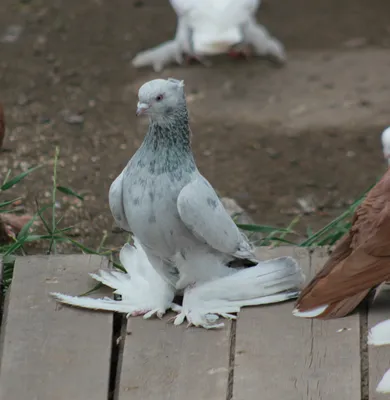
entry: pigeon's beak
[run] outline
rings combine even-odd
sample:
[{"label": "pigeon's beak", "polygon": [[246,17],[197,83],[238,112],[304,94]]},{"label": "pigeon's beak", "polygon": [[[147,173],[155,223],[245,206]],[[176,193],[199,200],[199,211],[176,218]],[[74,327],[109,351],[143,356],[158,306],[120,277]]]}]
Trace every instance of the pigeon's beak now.
[{"label": "pigeon's beak", "polygon": [[138,102],[137,107],[136,116],[139,116],[143,114],[149,109],[149,105],[147,104]]}]

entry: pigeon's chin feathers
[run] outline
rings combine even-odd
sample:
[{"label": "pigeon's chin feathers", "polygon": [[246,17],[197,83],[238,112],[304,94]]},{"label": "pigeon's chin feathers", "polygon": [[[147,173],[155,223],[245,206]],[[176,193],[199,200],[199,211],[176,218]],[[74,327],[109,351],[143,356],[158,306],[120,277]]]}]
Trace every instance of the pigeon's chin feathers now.
[{"label": "pigeon's chin feathers", "polygon": [[184,86],[183,82],[170,78],[168,80],[160,79],[153,80],[144,84],[139,90],[138,96],[139,100],[136,113],[137,116],[145,114],[149,116],[152,119],[157,119],[167,117],[175,113],[175,111],[185,107],[185,97],[183,88]]}]

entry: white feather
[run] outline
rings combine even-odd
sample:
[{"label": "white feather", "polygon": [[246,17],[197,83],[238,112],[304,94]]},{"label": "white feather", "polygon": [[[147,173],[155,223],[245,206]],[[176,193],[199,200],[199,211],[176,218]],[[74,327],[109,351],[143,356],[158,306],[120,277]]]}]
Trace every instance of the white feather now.
[{"label": "white feather", "polygon": [[260,263],[256,266],[240,270],[228,276],[192,286],[188,286],[184,292],[183,305],[175,321],[176,326],[181,324],[186,317],[190,324],[207,328],[217,328],[223,325],[215,322],[219,315],[225,318],[236,318],[230,313],[238,313],[242,307],[280,302],[298,297],[300,289],[304,281],[304,277],[296,261],[290,257],[283,257]]},{"label": "white feather", "polygon": [[325,305],[306,311],[299,311],[298,309],[294,309],[292,313],[293,313],[293,315],[297,317],[308,318],[314,318],[320,315],[325,311],[328,306],[329,305]]},{"label": "white feather", "polygon": [[194,50],[196,54],[218,54],[227,51],[230,47],[243,41],[243,34],[241,30],[241,26],[252,18],[260,4],[260,0],[170,0],[171,4],[178,16],[184,20],[186,25],[192,29],[193,37],[192,36]]},{"label": "white feather", "polygon": [[382,322],[381,322],[376,325],[369,331],[368,338],[368,344],[378,346],[390,344],[390,320],[386,320]]},{"label": "white feather", "polygon": [[379,383],[376,389],[377,392],[382,393],[390,393],[390,370],[388,370],[384,375],[380,382]]},{"label": "white feather", "polygon": [[120,253],[120,260],[127,272],[109,271],[100,270],[97,274],[89,274],[96,280],[114,289],[114,293],[121,295],[122,299],[118,301],[108,298],[96,299],[85,297],[78,297],[70,296],[58,293],[51,293],[51,295],[61,302],[71,305],[86,308],[114,311],[132,314],[148,313],[152,315],[156,313],[161,317],[171,306],[174,295],[174,288],[165,281],[155,270],[150,263],[145,253],[137,239],[135,239],[135,247],[125,244]]}]

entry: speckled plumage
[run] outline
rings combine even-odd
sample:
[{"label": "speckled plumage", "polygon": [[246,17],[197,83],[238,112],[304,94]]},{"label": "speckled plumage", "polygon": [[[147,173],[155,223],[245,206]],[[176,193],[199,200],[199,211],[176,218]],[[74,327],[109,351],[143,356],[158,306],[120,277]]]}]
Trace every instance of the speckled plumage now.
[{"label": "speckled plumage", "polygon": [[[223,276],[232,272],[227,268],[214,271],[210,267],[210,275],[204,270],[201,277],[187,271],[179,275],[180,265],[177,260],[177,256],[186,258],[189,252],[202,250],[209,253],[218,254],[224,260],[229,261],[239,258],[255,260],[251,247],[224,209],[212,187],[199,172],[196,166],[191,147],[191,133],[188,122],[188,115],[183,88],[177,80],[156,80],[147,83],[140,90],[140,101],[144,104],[152,102],[155,107],[160,107],[149,93],[159,94],[158,86],[166,87],[165,91],[173,91],[178,100],[164,99],[167,103],[162,113],[149,107],[150,124],[145,139],[124,170],[113,184],[110,193],[110,205],[114,216],[119,226],[134,233],[148,255],[171,284],[176,285],[179,278],[183,278],[183,274],[188,275],[188,279],[180,279],[180,286],[200,280],[204,281],[216,276]],[[192,191],[195,184],[198,194],[206,193],[205,200],[196,211],[192,205],[188,206],[188,199],[183,196],[188,190]],[[216,226],[197,228],[197,221],[201,221],[205,215],[218,214],[220,227]],[[212,243],[206,237],[215,235],[230,239],[230,247]],[[187,217],[182,216],[180,210],[180,198],[182,198],[182,208],[185,208]],[[191,202],[196,202],[191,193]],[[212,234],[203,230],[211,230]]]}]

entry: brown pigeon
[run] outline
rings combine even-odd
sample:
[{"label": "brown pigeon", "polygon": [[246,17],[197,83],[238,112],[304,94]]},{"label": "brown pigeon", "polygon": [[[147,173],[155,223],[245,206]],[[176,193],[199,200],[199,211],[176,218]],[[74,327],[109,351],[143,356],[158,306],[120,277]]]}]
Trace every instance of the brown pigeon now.
[{"label": "brown pigeon", "polygon": [[352,312],[372,290],[376,290],[379,285],[390,280],[390,167],[382,178],[368,193],[365,200],[357,209],[353,217],[351,229],[338,244],[330,257],[322,269],[306,287],[301,293],[297,301],[293,314],[298,317],[327,319],[344,317]]}]

